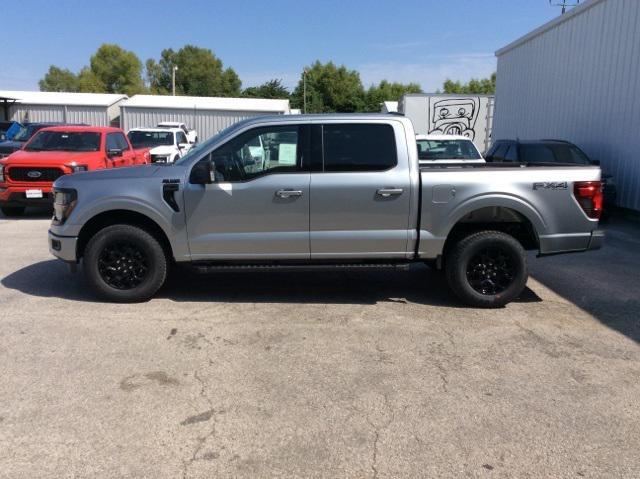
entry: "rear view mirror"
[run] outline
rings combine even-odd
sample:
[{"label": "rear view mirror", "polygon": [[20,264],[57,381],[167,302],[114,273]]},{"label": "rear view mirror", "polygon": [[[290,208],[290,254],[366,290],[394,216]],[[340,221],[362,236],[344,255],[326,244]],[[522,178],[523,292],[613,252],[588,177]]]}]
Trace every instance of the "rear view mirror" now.
[{"label": "rear view mirror", "polygon": [[190,183],[195,184],[210,184],[215,183],[215,162],[207,160],[204,160],[197,163],[193,168],[191,172],[190,179]]}]

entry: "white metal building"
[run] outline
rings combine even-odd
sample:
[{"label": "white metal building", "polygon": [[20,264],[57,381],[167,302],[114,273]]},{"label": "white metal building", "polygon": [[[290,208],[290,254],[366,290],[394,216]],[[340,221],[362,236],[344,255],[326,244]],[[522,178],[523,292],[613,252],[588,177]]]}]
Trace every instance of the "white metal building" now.
[{"label": "white metal building", "polygon": [[618,205],[640,211],[640,0],[587,0],[586,2],[497,51],[498,64],[495,118],[493,139],[565,139],[577,144],[593,159],[600,161],[603,169],[614,176],[618,186]]},{"label": "white metal building", "polygon": [[199,97],[177,96],[145,95],[135,95],[121,104],[121,127],[127,131],[132,128],[154,126],[163,121],[178,121],[183,122],[198,132],[199,140],[205,140],[219,131],[236,122],[246,118],[261,115],[286,114],[290,113],[289,100],[240,98]]},{"label": "white metal building", "polygon": [[52,92],[18,91],[0,91],[0,115],[8,120],[38,122],[51,122],[84,123],[95,126],[109,126],[112,122],[116,122],[120,114],[119,104],[128,97],[121,94],[107,94]]}]

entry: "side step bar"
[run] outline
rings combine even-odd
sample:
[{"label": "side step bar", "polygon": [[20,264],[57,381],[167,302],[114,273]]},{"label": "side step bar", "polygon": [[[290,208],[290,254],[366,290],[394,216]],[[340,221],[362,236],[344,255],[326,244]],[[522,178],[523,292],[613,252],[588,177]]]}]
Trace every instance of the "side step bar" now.
[{"label": "side step bar", "polygon": [[391,268],[408,269],[411,263],[404,262],[402,263],[345,263],[329,264],[331,263],[309,264],[289,264],[285,263],[279,264],[235,264],[213,263],[196,263],[191,265],[191,268],[198,273],[208,273],[224,271],[275,271],[273,270],[285,271],[289,270],[294,271],[314,270],[323,271],[372,268]]}]

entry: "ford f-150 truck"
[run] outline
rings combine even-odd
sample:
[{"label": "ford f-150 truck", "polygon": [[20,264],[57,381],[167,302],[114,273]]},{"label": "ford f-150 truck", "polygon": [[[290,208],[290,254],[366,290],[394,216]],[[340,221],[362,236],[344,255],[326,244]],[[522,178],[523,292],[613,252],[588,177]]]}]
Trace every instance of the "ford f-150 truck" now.
[{"label": "ford f-150 truck", "polygon": [[394,115],[296,115],[252,118],[233,125],[193,149],[176,163],[84,173],[62,177],[54,183],[54,213],[48,239],[50,252],[75,267],[80,260],[89,285],[102,297],[114,301],[137,301],[150,298],[163,285],[170,263],[190,264],[203,271],[224,268],[263,266],[402,264],[424,262],[443,269],[451,287],[466,304],[484,307],[499,307],[519,296],[528,278],[525,250],[535,250],[544,255],[600,248],[604,234],[597,229],[602,197],[599,168],[591,166],[544,167],[477,165],[420,169],[414,130],[410,120]]},{"label": "ford f-150 truck", "polygon": [[53,182],[62,175],[83,171],[147,164],[150,160],[148,148],[134,150],[123,132],[120,128],[79,126],[59,126],[40,129],[23,148],[0,160],[0,208],[6,216],[20,216],[28,206],[52,206],[51,190]]}]

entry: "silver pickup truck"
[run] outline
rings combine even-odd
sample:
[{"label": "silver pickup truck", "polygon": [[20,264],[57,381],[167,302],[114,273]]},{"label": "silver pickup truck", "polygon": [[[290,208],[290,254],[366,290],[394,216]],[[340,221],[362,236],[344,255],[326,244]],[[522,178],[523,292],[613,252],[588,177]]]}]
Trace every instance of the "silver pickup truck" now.
[{"label": "silver pickup truck", "polygon": [[586,166],[549,167],[518,165],[445,165],[420,169],[413,125],[407,118],[385,115],[293,115],[253,118],[235,124],[194,148],[176,163],[81,173],[61,177],[54,184],[54,215],[49,234],[50,253],[74,266],[81,261],[88,283],[101,297],[115,301],[138,301],[150,298],[163,284],[171,263],[191,264],[200,270],[271,265],[275,267],[426,263],[443,270],[450,286],[464,303],[482,307],[498,307],[510,302],[522,292],[528,277],[525,250],[536,250],[542,255],[599,249],[604,235],[597,229],[602,199],[599,167]]}]

